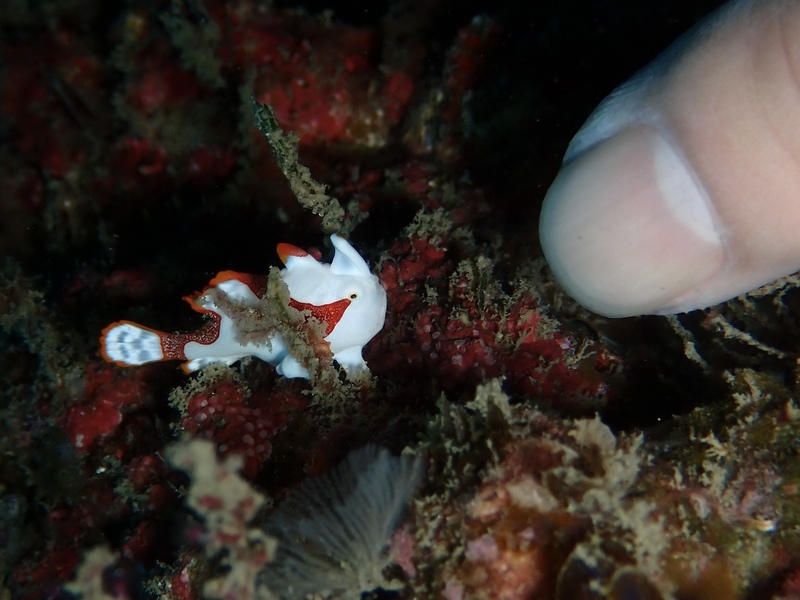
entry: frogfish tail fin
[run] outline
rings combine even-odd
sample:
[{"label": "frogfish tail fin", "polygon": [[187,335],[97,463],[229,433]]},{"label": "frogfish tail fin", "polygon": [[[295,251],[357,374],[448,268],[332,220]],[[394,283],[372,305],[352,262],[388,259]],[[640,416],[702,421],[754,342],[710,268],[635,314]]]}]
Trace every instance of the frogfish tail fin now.
[{"label": "frogfish tail fin", "polygon": [[167,351],[172,334],[148,328],[129,321],[120,321],[111,324],[102,331],[100,339],[101,353],[104,359],[122,367],[131,367],[158,361],[185,357],[171,355],[175,353]]}]

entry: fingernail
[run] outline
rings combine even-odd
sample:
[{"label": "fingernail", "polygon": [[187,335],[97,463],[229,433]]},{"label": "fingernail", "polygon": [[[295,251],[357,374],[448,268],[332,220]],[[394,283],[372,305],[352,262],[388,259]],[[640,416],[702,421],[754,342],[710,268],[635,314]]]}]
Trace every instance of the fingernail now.
[{"label": "fingernail", "polygon": [[706,193],[684,159],[661,133],[647,124],[624,130],[575,159],[562,169],[546,196],[540,222],[541,243],[546,257],[556,277],[570,295],[591,310],[610,318],[663,312],[707,281],[725,265],[726,255],[722,231]]}]

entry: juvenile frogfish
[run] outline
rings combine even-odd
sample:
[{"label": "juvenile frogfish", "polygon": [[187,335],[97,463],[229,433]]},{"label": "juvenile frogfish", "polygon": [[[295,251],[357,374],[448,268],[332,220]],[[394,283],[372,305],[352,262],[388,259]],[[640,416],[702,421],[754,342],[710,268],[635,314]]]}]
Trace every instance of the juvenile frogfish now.
[{"label": "juvenile frogfish", "polygon": [[[309,378],[309,373],[277,330],[266,339],[255,341],[245,339],[237,323],[236,313],[260,305],[266,289],[266,277],[228,271],[223,271],[216,276],[203,291],[185,299],[193,309],[211,317],[205,327],[193,333],[169,333],[153,329],[128,321],[115,322],[103,329],[100,340],[102,356],[108,361],[123,367],[137,366],[156,361],[185,360],[181,368],[188,373],[211,364],[231,364],[247,356],[254,356],[275,366],[278,373],[287,378]],[[280,243],[276,249],[285,266],[279,273],[289,292],[289,306],[299,311],[310,311],[310,317],[325,324],[325,339],[335,360],[349,376],[368,369],[362,355],[363,348],[383,327],[386,315],[387,295],[361,255],[343,238],[335,234],[330,237],[335,253],[332,262],[328,264],[319,261],[306,251],[290,244]]]}]

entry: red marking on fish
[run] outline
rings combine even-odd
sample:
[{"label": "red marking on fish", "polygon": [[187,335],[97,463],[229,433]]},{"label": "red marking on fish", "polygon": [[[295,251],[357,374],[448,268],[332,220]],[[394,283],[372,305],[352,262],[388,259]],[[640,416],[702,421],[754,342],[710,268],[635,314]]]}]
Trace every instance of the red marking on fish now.
[{"label": "red marking on fish", "polygon": [[239,281],[245,285],[259,298],[263,297],[266,291],[267,285],[267,276],[238,272],[230,270],[226,270],[218,273],[209,283],[200,295],[206,293],[209,289],[213,288],[226,281],[233,280]]},{"label": "red marking on fish", "polygon": [[287,260],[290,256],[302,257],[307,256],[310,254],[299,247],[286,243],[279,243],[276,248],[278,256],[285,265]]},{"label": "red marking on fish", "polygon": [[311,312],[311,316],[315,319],[326,324],[325,336],[328,336],[335,328],[342,317],[345,311],[352,301],[348,297],[328,304],[320,305],[306,304],[290,298],[289,305],[299,311],[307,310]]}]

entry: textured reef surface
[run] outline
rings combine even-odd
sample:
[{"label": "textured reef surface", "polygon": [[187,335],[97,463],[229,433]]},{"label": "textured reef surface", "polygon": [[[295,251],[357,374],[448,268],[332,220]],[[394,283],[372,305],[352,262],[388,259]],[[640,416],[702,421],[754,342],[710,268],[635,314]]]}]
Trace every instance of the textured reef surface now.
[{"label": "textured reef surface", "polygon": [[[538,208],[572,133],[601,97],[717,4],[713,2],[577,2],[565,7],[435,0],[300,6],[251,0],[181,0],[140,3],[12,0],[0,6],[0,387],[0,600],[66,598],[350,598],[734,600],[800,599],[800,342],[798,278],[792,277],[719,307],[682,316],[606,321],[583,310],[561,292],[540,256],[536,238]],[[102,361],[97,336],[111,322],[127,318],[167,331],[194,331],[204,322],[180,302],[221,270],[266,274],[277,265],[273,248],[282,241],[332,256],[323,243],[332,232],[348,237],[388,293],[387,324],[363,351],[371,373],[349,380],[333,361],[318,324],[302,318],[281,334],[293,343],[311,379],[284,379],[255,358],[186,375],[172,362],[125,369]]]}]

